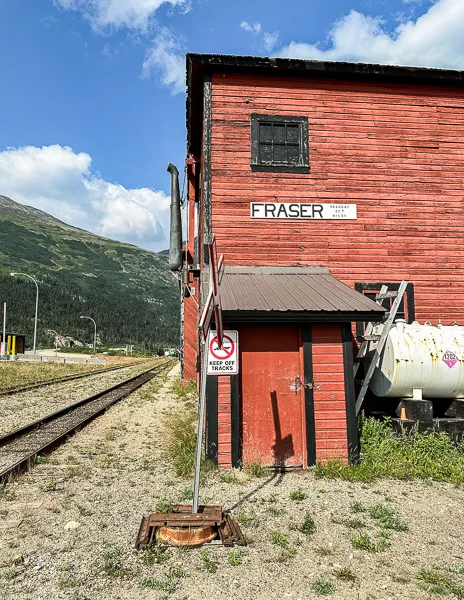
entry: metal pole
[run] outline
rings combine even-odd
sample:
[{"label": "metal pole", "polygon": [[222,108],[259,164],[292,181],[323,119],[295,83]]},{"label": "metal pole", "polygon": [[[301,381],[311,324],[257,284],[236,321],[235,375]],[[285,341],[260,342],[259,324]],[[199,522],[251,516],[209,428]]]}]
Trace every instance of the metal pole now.
[{"label": "metal pole", "polygon": [[90,317],[86,316],[80,316],[81,319],[88,319],[92,321],[94,325],[94,339],[93,350],[94,356],[96,353],[96,346],[97,328],[96,323],[94,319]]},{"label": "metal pole", "polygon": [[201,462],[203,433],[203,426],[205,410],[206,388],[208,357],[207,346],[203,343],[202,367],[201,378],[198,421],[197,430],[197,438],[195,462],[195,470],[194,481],[193,498],[192,513],[198,513],[199,491]]},{"label": "metal pole", "polygon": [[21,275],[25,276],[32,280],[36,286],[36,299],[35,314],[34,331],[33,352],[34,356],[36,354],[37,338],[38,311],[39,289],[37,281],[31,276],[25,273],[13,272],[12,271],[11,276]]},{"label": "metal pole", "polygon": [[3,333],[1,347],[1,354],[3,357],[6,353],[6,309],[7,305],[5,301],[4,303],[4,307],[3,326]]}]

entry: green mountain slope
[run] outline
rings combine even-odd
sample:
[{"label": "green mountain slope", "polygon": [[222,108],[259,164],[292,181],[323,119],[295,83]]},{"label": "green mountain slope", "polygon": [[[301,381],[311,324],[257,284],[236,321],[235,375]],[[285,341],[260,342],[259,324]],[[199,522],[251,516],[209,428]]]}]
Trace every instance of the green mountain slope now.
[{"label": "green mountain slope", "polygon": [[29,279],[9,276],[10,271],[27,273],[39,281],[39,314],[38,337],[40,345],[49,347],[52,341],[47,329],[85,341],[92,341],[91,322],[78,319],[83,314],[93,317],[97,323],[99,335],[103,343],[137,343],[149,351],[161,344],[179,344],[179,287],[169,270],[166,256],[123,243],[103,238],[81,229],[70,226],[39,210],[19,204],[4,196],[0,196],[0,303],[7,302],[7,329],[26,333],[31,344],[35,303],[35,286]]}]

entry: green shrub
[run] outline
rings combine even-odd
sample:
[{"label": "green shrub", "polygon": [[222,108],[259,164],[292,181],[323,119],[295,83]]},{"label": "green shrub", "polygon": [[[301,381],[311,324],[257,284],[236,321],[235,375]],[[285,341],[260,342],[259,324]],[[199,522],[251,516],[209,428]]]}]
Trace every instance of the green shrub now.
[{"label": "green shrub", "polygon": [[316,477],[371,482],[378,478],[395,478],[403,480],[419,479],[439,481],[448,481],[458,485],[464,483],[464,441],[455,444],[450,436],[443,432],[420,432],[416,429],[399,434],[392,430],[390,418],[383,421],[362,416],[359,420],[360,430],[360,460],[358,465],[349,466],[338,460],[331,460],[324,464],[318,463],[315,470]]},{"label": "green shrub", "polygon": [[291,492],[290,495],[290,499],[297,502],[300,502],[307,498],[307,494],[300,488],[298,488],[298,489]]},{"label": "green shrub", "polygon": [[251,477],[261,478],[261,477],[265,476],[267,472],[267,468],[263,465],[261,459],[257,459],[249,462],[244,465],[244,470],[247,475]]},{"label": "green shrub", "polygon": [[311,513],[306,513],[303,522],[299,525],[298,530],[302,533],[308,536],[314,534],[316,530],[316,526],[314,520],[310,514]]}]

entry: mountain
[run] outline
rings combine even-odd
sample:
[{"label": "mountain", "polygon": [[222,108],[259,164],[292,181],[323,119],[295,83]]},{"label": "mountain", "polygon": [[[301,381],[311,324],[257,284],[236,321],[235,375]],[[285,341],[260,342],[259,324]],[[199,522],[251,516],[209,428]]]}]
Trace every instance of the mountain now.
[{"label": "mountain", "polygon": [[53,340],[47,329],[88,342],[93,340],[93,327],[91,322],[78,319],[81,314],[95,319],[99,336],[103,343],[135,343],[150,351],[160,345],[179,345],[179,285],[168,269],[167,256],[142,249],[132,245],[104,238],[66,224],[40,210],[19,204],[4,196],[0,196],[0,303],[7,302],[7,330],[26,333],[28,345],[32,344],[36,289],[33,282],[24,277],[11,277],[10,272],[24,272],[35,278],[39,284],[38,344],[49,347]]}]

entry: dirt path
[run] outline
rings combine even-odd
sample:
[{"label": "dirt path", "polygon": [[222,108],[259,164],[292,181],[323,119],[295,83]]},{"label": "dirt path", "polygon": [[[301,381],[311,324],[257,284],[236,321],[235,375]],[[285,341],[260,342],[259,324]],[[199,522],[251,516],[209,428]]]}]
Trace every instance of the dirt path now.
[{"label": "dirt path", "polygon": [[[233,508],[250,543],[243,554],[218,546],[206,550],[170,551],[158,554],[135,553],[133,546],[142,514],[152,511],[161,500],[184,501],[190,492],[191,482],[177,479],[162,457],[161,417],[184,403],[169,392],[174,371],[160,389],[152,382],[105,414],[51,455],[52,462],[39,465],[6,488],[0,501],[0,597],[10,599],[136,600],[169,598],[173,600],[307,600],[322,596],[340,600],[397,599],[406,600],[436,598],[429,590],[433,585],[417,578],[420,573],[428,581],[438,576],[455,583],[453,598],[464,597],[463,491],[450,485],[387,481],[371,485],[315,479],[310,471],[254,479],[243,473],[214,473],[202,487],[201,500]],[[368,535],[378,552],[354,548],[350,536]],[[309,536],[297,530],[309,512],[317,529]],[[306,531],[312,530],[308,519]]]}]

